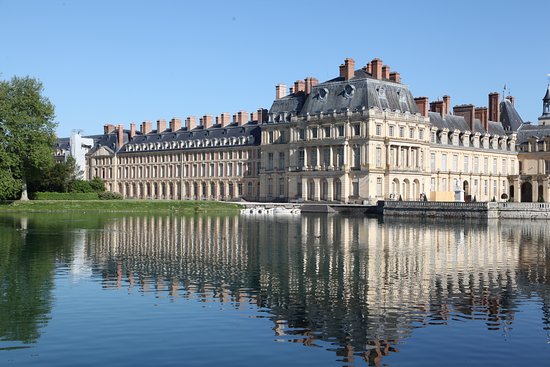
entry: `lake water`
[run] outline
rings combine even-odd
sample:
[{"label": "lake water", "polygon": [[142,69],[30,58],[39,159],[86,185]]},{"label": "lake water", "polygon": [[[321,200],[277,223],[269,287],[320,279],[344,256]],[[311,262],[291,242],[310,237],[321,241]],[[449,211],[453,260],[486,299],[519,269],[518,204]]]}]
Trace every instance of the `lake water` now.
[{"label": "lake water", "polygon": [[237,216],[207,216],[103,215],[83,213],[75,214],[0,215],[0,366],[325,366],[514,366],[548,366],[550,359],[550,225],[546,222],[453,222],[314,215],[303,215],[299,218],[250,219]]}]

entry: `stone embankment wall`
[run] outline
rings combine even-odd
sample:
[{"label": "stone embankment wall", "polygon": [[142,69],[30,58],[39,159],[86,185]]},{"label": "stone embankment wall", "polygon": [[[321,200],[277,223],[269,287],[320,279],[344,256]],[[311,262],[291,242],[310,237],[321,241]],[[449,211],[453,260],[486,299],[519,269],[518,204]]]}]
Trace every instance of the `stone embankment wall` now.
[{"label": "stone embankment wall", "polygon": [[384,216],[410,216],[433,217],[473,218],[481,219],[490,218],[498,218],[498,211],[497,207],[498,203],[488,202],[477,202],[473,203],[455,202],[440,202],[418,201],[387,201],[383,202],[379,202]]},{"label": "stone embankment wall", "polygon": [[516,203],[478,202],[474,203],[452,202],[420,202],[398,201],[388,201],[384,202],[379,202],[379,211],[385,216],[406,216],[435,217],[468,218],[491,219],[550,219],[550,203]]}]

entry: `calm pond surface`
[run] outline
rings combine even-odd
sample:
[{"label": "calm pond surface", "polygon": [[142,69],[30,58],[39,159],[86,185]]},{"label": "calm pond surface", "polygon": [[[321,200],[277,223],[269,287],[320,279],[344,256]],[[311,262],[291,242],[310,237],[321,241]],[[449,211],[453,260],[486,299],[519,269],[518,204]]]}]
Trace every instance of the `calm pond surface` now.
[{"label": "calm pond surface", "polygon": [[126,216],[83,214],[0,214],[0,365],[5,366],[332,366],[515,366],[547,366],[550,360],[550,224],[546,222],[452,222],[315,215],[296,218],[257,219],[234,216]]}]

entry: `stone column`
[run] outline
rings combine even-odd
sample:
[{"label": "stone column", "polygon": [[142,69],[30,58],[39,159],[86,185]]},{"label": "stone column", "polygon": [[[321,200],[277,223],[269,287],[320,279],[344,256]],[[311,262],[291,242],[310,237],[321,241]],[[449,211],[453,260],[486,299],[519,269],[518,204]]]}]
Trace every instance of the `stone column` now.
[{"label": "stone column", "polygon": [[331,146],[329,146],[329,169],[333,169],[334,167],[334,162],[333,151],[333,147]]},{"label": "stone column", "polygon": [[316,169],[319,170],[321,165],[321,160],[320,149],[318,145],[315,149],[316,149]]},{"label": "stone column", "polygon": [[320,179],[318,178],[314,178],[314,185],[315,189],[314,194],[314,198],[313,196],[314,201],[320,201]]},{"label": "stone column", "polygon": [[304,154],[304,164],[303,162],[304,166],[302,168],[303,170],[307,170],[308,166],[308,159],[307,148],[305,147],[303,148]]},{"label": "stone column", "polygon": [[344,203],[348,203],[349,199],[349,177],[347,173],[341,177],[341,190],[342,200]]},{"label": "stone column", "polygon": [[327,182],[327,199],[328,201],[332,201],[334,200],[333,193],[333,178],[326,178]]},{"label": "stone column", "polygon": [[305,202],[308,198],[308,181],[306,177],[302,177],[302,198]]}]

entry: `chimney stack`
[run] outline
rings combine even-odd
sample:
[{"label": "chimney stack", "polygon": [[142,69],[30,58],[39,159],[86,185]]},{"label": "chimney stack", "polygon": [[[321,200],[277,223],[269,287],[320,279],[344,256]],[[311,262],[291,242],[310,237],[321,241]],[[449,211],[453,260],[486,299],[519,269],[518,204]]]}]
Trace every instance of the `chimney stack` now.
[{"label": "chimney stack", "polygon": [[258,119],[258,123],[264,123],[268,121],[268,111],[267,109],[259,108],[257,111]]},{"label": "chimney stack", "polygon": [[247,111],[242,111],[242,110],[238,112],[237,111],[235,122],[237,122],[238,125],[243,125],[247,123],[248,121],[248,115]]},{"label": "chimney stack", "polygon": [[484,129],[488,132],[488,111],[487,107],[478,107],[476,108],[475,109],[475,118],[480,120],[482,125]]},{"label": "chimney stack", "polygon": [[414,98],[414,100],[416,104],[420,114],[425,117],[429,116],[428,115],[428,97],[416,97],[418,98]]},{"label": "chimney stack", "polygon": [[305,82],[302,80],[297,80],[294,84],[294,93],[297,93],[305,91]]},{"label": "chimney stack", "polygon": [[158,119],[160,120],[157,120],[157,133],[161,133],[165,131],[166,129],[166,120],[162,119]]},{"label": "chimney stack", "polygon": [[277,84],[276,87],[276,99],[280,99],[286,96],[287,90],[287,86],[284,84]]},{"label": "chimney stack", "polygon": [[361,69],[365,72],[369,74],[373,73],[372,72],[371,65],[371,63],[368,63]]},{"label": "chimney stack", "polygon": [[213,116],[211,115],[204,115],[201,119],[202,123],[201,124],[205,130],[213,126]]},{"label": "chimney stack", "polygon": [[443,108],[442,115],[449,115],[450,113],[450,96],[448,95],[444,95],[443,98]]},{"label": "chimney stack", "polygon": [[149,134],[152,130],[152,125],[151,121],[143,121],[141,125],[141,131],[142,135],[144,135]]},{"label": "chimney stack", "polygon": [[117,148],[119,149],[123,146],[124,140],[124,138],[123,125],[119,124],[117,128]]},{"label": "chimney stack", "polygon": [[468,125],[470,127],[470,131],[474,133],[475,113],[475,106],[471,104],[466,105],[454,106],[453,111],[454,115],[460,116],[464,117],[465,121]]},{"label": "chimney stack", "polygon": [[493,92],[489,94],[488,114],[490,115],[488,117],[490,121],[499,122],[500,120],[500,97],[499,93],[495,92]]},{"label": "chimney stack", "polygon": [[186,119],[186,125],[188,130],[190,130],[196,127],[197,125],[197,121],[195,116],[188,116]]},{"label": "chimney stack", "polygon": [[181,119],[177,118],[172,118],[170,121],[170,129],[172,133],[181,129],[182,123]]},{"label": "chimney stack", "polygon": [[132,141],[136,134],[136,124],[134,123],[130,123],[130,133],[129,137],[130,141],[131,139]]},{"label": "chimney stack", "polygon": [[315,78],[311,77],[307,77],[305,80],[305,92],[308,96],[310,94],[313,87],[317,85],[318,85],[318,80]]},{"label": "chimney stack", "polygon": [[394,82],[397,83],[401,83],[400,73],[396,72],[391,72],[389,75],[389,80]]},{"label": "chimney stack", "polygon": [[376,58],[371,61],[372,77],[376,79],[381,79],[382,77],[382,60],[378,59],[380,58]]},{"label": "chimney stack", "polygon": [[382,68],[382,79],[384,79],[388,80],[390,77],[390,67],[386,65],[385,64]]},{"label": "chimney stack", "polygon": [[216,118],[216,123],[221,125],[221,127],[223,127],[231,123],[231,117],[229,113],[225,112],[222,112],[220,116]]},{"label": "chimney stack", "polygon": [[508,100],[509,100],[512,106],[513,108],[514,106],[514,102],[515,100],[514,96],[512,96],[510,95],[505,98]]},{"label": "chimney stack", "polygon": [[443,118],[444,116],[444,101],[441,101],[437,100],[439,101],[434,101],[430,103],[430,111],[433,112],[439,113]]},{"label": "chimney stack", "polygon": [[344,61],[344,64],[340,65],[340,77],[344,78],[344,80],[349,80],[353,78],[354,77],[355,67],[355,63],[354,59],[350,58],[346,58]]},{"label": "chimney stack", "polygon": [[115,126],[111,124],[105,124],[104,127],[104,134],[109,134],[115,131]]}]

